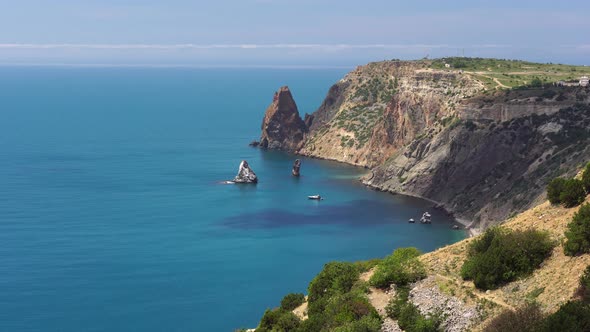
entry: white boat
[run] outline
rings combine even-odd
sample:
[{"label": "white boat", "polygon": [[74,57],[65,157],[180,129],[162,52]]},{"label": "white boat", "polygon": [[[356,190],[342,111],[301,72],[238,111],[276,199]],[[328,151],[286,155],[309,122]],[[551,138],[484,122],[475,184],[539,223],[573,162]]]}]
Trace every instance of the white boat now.
[{"label": "white boat", "polygon": [[425,212],[422,216],[420,220],[421,223],[426,224],[430,224],[431,222],[431,215],[427,212]]},{"label": "white boat", "polygon": [[415,223],[415,220],[412,218],[411,218],[407,221],[410,223]]},{"label": "white boat", "polygon": [[322,200],[323,198],[319,195],[311,195],[307,197],[309,198],[307,199],[316,200]]}]

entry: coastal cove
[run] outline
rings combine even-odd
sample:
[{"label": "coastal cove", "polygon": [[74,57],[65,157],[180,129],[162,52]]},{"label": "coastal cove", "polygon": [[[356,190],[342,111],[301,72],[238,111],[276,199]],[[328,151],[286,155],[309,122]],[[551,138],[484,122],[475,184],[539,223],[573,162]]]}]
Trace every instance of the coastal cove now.
[{"label": "coastal cove", "polygon": [[[340,163],[248,147],[250,141],[259,137],[261,120],[275,90],[289,84],[301,113],[312,113],[321,103],[331,85],[349,70],[142,68],[0,68],[0,97],[4,101],[0,129],[0,258],[0,330],[13,331],[135,331],[230,331],[239,327],[255,327],[266,308],[277,306],[283,294],[306,291],[307,283],[331,260],[354,261],[386,256],[399,247],[414,246],[425,252],[462,240],[466,232],[452,230],[453,220],[426,200],[371,190],[357,180],[368,170]],[[235,176],[241,160],[247,160],[260,181],[255,185],[223,184]],[[432,213],[432,225],[408,224],[408,218],[419,219],[424,210]],[[290,176],[294,159],[302,159],[301,178]],[[307,195],[322,194],[323,201],[308,200]]]}]

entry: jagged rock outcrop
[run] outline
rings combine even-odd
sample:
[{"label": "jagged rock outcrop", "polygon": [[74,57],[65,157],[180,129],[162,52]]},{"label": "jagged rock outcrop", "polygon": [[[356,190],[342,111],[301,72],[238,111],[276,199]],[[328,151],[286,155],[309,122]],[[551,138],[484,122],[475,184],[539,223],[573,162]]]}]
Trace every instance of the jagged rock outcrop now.
[{"label": "jagged rock outcrop", "polygon": [[252,169],[249,166],[248,162],[244,159],[240,164],[239,168],[238,173],[234,179],[235,184],[236,183],[257,183],[258,179],[256,175]]},{"label": "jagged rock outcrop", "polygon": [[296,159],[293,165],[292,171],[292,175],[298,177],[300,176],[301,161],[298,159]]},{"label": "jagged rock outcrop", "polygon": [[275,149],[279,149],[292,152],[298,151],[303,145],[305,135],[307,131],[307,126],[301,118],[298,111],[296,104],[288,87],[284,86],[279,89],[273,97],[273,101],[266,111],[262,124],[262,132],[260,140],[260,146],[264,148]]}]

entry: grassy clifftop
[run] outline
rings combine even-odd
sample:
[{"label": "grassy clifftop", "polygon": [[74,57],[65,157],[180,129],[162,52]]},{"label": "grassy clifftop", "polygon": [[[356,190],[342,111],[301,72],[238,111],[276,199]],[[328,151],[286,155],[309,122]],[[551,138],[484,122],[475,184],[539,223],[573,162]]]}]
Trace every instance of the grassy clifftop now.
[{"label": "grassy clifftop", "polygon": [[[546,84],[561,81],[578,81],[581,76],[590,76],[590,67],[548,63],[546,64],[515,60],[453,57],[433,60],[430,63],[429,68],[440,70],[456,71],[460,70],[485,84],[486,88],[491,89],[495,89],[500,88],[505,89],[531,85],[534,81]],[[447,68],[446,63],[451,67]]]}]

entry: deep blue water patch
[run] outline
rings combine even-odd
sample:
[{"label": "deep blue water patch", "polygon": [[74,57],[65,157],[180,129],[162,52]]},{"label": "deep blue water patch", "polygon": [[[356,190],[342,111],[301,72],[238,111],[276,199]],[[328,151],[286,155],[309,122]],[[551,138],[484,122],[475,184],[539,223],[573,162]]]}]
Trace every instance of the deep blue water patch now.
[{"label": "deep blue water patch", "polygon": [[[254,212],[241,214],[226,218],[223,223],[226,226],[246,229],[257,228],[294,227],[309,225],[344,225],[352,227],[370,227],[371,225],[408,223],[409,219],[419,220],[421,216],[418,209],[399,208],[388,202],[364,199],[360,199],[334,205],[329,205],[324,201],[308,200],[308,206],[297,212],[292,212],[277,208],[267,209]],[[435,225],[442,225],[451,229],[453,223],[444,212],[425,206],[423,201],[414,198],[414,206],[423,208],[434,215]],[[411,227],[432,227],[432,224],[424,225],[418,222]],[[411,201],[411,198],[406,198],[406,201]]]}]

